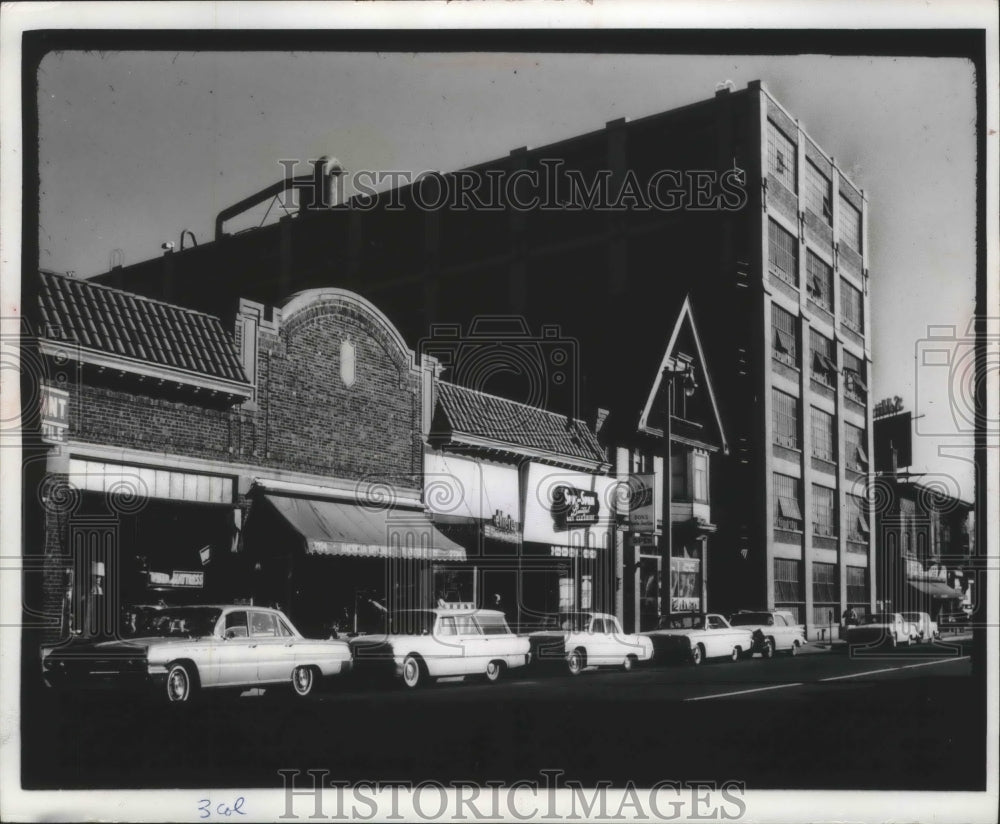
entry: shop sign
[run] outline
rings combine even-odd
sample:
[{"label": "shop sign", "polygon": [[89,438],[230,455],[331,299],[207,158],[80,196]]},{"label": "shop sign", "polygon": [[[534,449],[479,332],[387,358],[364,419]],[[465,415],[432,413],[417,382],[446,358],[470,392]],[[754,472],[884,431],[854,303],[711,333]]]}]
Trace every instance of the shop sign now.
[{"label": "shop sign", "polygon": [[483,536],[488,539],[511,543],[518,543],[521,539],[521,524],[511,516],[502,512],[502,510],[496,510],[490,520],[483,522]]},{"label": "shop sign", "polygon": [[552,489],[552,513],[557,526],[565,528],[590,525],[598,523],[599,505],[597,492],[577,488],[566,485],[558,485]]},{"label": "shop sign", "polygon": [[631,543],[633,546],[648,547],[657,547],[659,535],[651,533],[631,533]]},{"label": "shop sign", "polygon": [[671,612],[695,612],[700,610],[700,599],[696,597],[671,597]]},{"label": "shop sign", "polygon": [[56,388],[43,383],[40,388],[40,424],[42,441],[53,443],[60,443],[65,442],[68,429],[68,413],[69,395],[68,391]]},{"label": "shop sign", "polygon": [[595,559],[597,554],[595,549],[587,548],[559,546],[553,546],[551,549],[551,556],[555,557],[585,559]]},{"label": "shop sign", "polygon": [[171,573],[149,571],[149,585],[157,587],[182,588],[202,588],[204,584],[204,573],[200,571],[175,571]]},{"label": "shop sign", "polygon": [[652,533],[656,530],[655,477],[653,473],[631,475],[629,480],[630,492],[629,519],[630,529],[636,533]]}]

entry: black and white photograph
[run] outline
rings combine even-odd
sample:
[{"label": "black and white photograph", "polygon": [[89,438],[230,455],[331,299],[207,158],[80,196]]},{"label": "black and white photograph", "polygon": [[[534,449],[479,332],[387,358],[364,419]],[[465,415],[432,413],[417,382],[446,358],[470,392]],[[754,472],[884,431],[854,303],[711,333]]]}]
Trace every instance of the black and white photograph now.
[{"label": "black and white photograph", "polygon": [[998,821],[1000,318],[998,302],[998,7],[997,2],[594,2],[14,3],[0,7],[2,195],[0,330],[0,818],[6,821]]}]

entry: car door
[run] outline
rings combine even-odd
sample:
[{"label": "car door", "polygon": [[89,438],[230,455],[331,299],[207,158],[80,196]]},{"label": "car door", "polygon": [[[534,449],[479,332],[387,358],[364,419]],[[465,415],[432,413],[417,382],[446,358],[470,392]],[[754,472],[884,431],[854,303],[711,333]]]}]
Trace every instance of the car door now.
[{"label": "car door", "polygon": [[460,638],[455,616],[438,616],[433,632],[434,648],[432,654],[434,664],[440,675],[455,675],[464,673],[464,641]]},{"label": "car door", "polygon": [[704,634],[704,643],[707,657],[718,657],[728,655],[734,644],[734,637],[730,628],[726,625],[720,615],[708,615],[706,621],[706,630]]},{"label": "car door", "polygon": [[588,662],[600,666],[605,666],[621,662],[625,656],[619,652],[607,621],[602,617],[595,617],[591,623]]},{"label": "car door", "polygon": [[217,653],[212,667],[214,686],[235,686],[255,683],[257,675],[257,657],[256,646],[249,634],[249,619],[247,610],[236,610],[226,614],[223,620],[223,640],[216,645]]},{"label": "car door", "polygon": [[459,669],[462,674],[472,674],[483,672],[489,659],[489,641],[481,632],[471,614],[455,616],[458,639],[461,651]]},{"label": "car door", "polygon": [[276,616],[272,613],[254,609],[250,614],[251,651],[256,650],[257,660],[257,680],[262,683],[286,681],[290,679],[294,663],[294,649],[290,639],[283,637],[279,634]]}]

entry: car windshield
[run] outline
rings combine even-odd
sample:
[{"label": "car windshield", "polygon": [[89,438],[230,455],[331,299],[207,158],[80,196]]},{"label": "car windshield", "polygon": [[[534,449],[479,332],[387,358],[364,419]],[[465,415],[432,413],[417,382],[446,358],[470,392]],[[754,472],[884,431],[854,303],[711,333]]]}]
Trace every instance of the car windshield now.
[{"label": "car windshield", "polygon": [[571,613],[561,616],[560,623],[560,628],[565,631],[574,632],[585,632],[589,627],[590,619],[590,615],[585,613]]},{"label": "car windshield", "polygon": [[773,617],[768,613],[740,613],[732,616],[730,623],[733,626],[768,625],[773,624]]},{"label": "car windshield", "polygon": [[704,628],[705,622],[705,615],[693,614],[684,615],[662,616],[659,621],[658,625],[658,629],[700,629]]},{"label": "car windshield", "polygon": [[193,638],[211,636],[221,613],[221,609],[209,607],[175,607],[177,608],[139,609],[135,616],[135,630],[131,634],[137,637],[186,637]]},{"label": "car windshield", "polygon": [[413,635],[429,634],[432,630],[435,618],[434,613],[426,611],[405,611],[391,615],[388,622],[388,634]]}]

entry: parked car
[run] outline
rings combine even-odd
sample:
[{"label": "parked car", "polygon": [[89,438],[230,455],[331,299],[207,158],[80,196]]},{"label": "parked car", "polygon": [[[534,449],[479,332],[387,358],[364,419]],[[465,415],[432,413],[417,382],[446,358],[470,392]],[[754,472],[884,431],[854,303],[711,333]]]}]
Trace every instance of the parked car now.
[{"label": "parked car", "polygon": [[806,644],[805,630],[803,626],[797,623],[792,613],[788,610],[742,611],[730,616],[730,624],[734,627],[740,627],[751,631],[753,636],[753,652],[760,652],[764,658],[772,658],[775,652],[786,652],[792,655],[797,654],[799,648]]},{"label": "parked car", "polygon": [[923,641],[929,641],[941,637],[937,623],[933,621],[928,613],[924,612],[905,612],[901,614],[905,620],[913,626],[918,640]]},{"label": "parked car", "polygon": [[863,624],[849,626],[846,631],[846,640],[849,645],[888,643],[891,647],[895,647],[899,644],[912,644],[916,638],[917,629],[913,624],[905,619],[901,613],[875,613],[867,617]]},{"label": "parked car", "polygon": [[134,638],[100,641],[80,639],[41,648],[43,678],[50,687],[72,690],[101,689],[152,689],[154,694],[170,703],[186,703],[195,698],[199,692],[285,686],[302,698],[311,695],[324,679],[347,672],[352,668],[351,650],[345,641],[304,639],[284,614],[275,609],[239,605],[142,608],[135,610]]},{"label": "parked car", "polygon": [[648,637],[624,633],[616,617],[605,613],[582,611],[561,614],[555,621],[556,626],[533,632],[529,635],[533,661],[539,664],[556,663],[566,666],[570,674],[577,675],[588,667],[619,667],[628,672],[637,663],[651,660],[653,652],[652,643]]},{"label": "parked car", "polygon": [[680,658],[699,666],[707,658],[728,657],[734,661],[751,653],[753,643],[752,632],[744,627],[732,627],[721,614],[678,613],[660,618],[657,629],[643,633],[652,640],[656,659],[661,660]]},{"label": "parked car", "polygon": [[388,616],[387,632],[353,638],[351,644],[359,674],[384,671],[400,679],[406,687],[413,688],[426,684],[431,679],[450,676],[482,675],[488,682],[497,682],[506,670],[526,665],[530,659],[530,640],[516,635],[510,630],[502,611],[479,609],[457,609],[442,607],[433,609],[400,611]]}]

